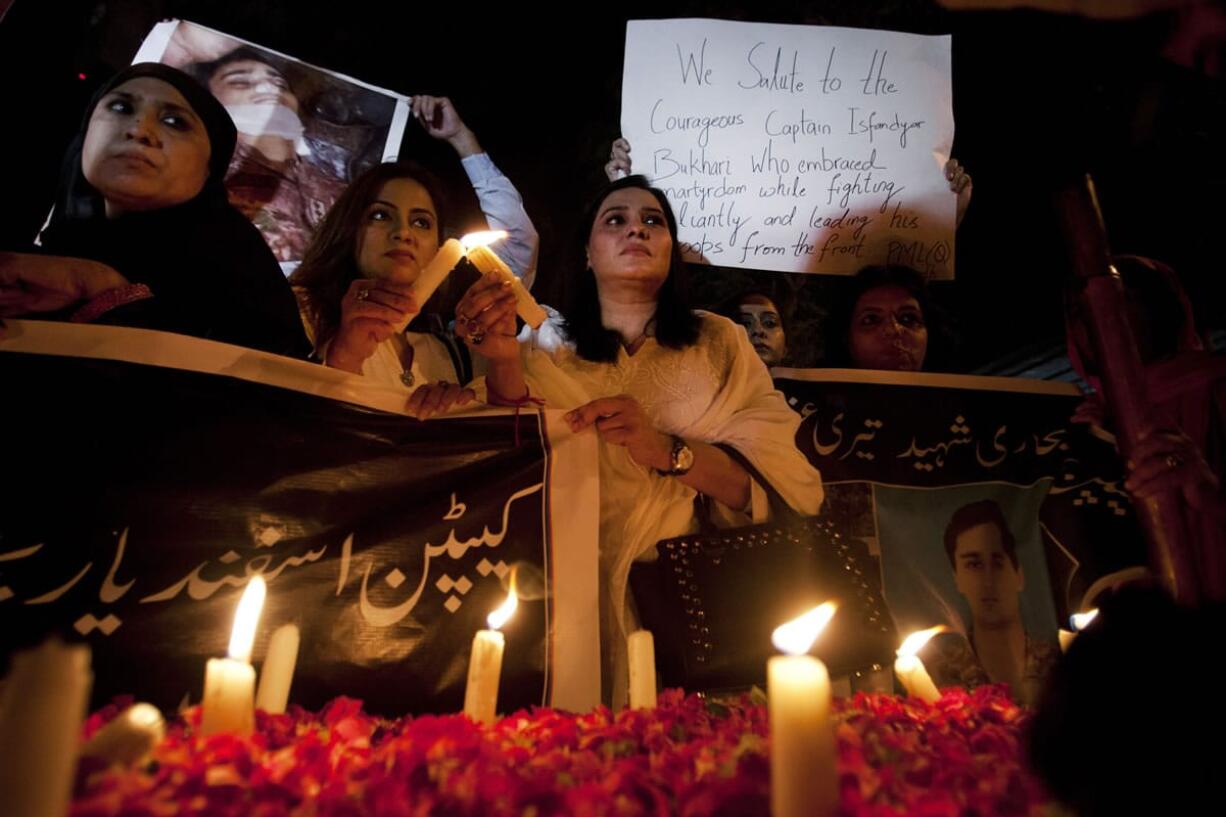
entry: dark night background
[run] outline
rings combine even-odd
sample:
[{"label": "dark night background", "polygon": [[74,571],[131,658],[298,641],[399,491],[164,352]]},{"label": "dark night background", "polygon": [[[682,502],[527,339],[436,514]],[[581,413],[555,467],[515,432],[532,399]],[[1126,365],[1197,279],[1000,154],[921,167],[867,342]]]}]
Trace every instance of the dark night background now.
[{"label": "dark night background", "polygon": [[[790,3],[692,2],[547,7],[516,3],[514,14],[491,6],[349,2],[311,5],[280,0],[117,0],[110,2],[14,0],[0,23],[0,69],[5,91],[0,182],[6,192],[5,218],[0,219],[0,248],[20,250],[37,230],[50,204],[62,150],[78,125],[86,99],[108,74],[127,63],[154,22],[171,17],[192,20],[398,92],[448,95],[503,171],[518,186],[542,237],[537,293],[542,302],[555,301],[582,205],[601,181],[610,143],[617,135],[626,18],[712,17],[784,23],[841,25],[953,36],[954,154],[975,178],[973,204],[957,236],[957,282],[936,285],[937,297],[957,319],[964,370],[1017,371],[1048,357],[1063,340],[1062,287],[1069,270],[1051,198],[1062,182],[1081,171],[1095,174],[1114,250],[1165,259],[1179,270],[1205,329],[1226,329],[1226,292],[1215,244],[1226,176],[1221,149],[1226,103],[1221,76],[1223,40],[1198,21],[1192,29],[1210,45],[1185,66],[1163,56],[1184,18],[1173,12],[1114,23],[1031,11],[952,12],[925,0]],[[454,154],[410,124],[400,155],[427,162],[457,189],[451,227],[458,230],[480,216]],[[814,333],[833,280],[809,275],[804,280],[793,343],[817,352]],[[746,273],[701,269],[697,289],[707,304],[749,281]]]}]

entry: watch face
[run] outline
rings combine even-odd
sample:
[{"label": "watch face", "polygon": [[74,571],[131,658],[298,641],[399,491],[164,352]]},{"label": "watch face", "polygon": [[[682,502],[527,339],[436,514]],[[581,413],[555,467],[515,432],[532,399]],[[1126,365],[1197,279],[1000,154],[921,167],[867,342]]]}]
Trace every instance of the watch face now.
[{"label": "watch face", "polygon": [[686,445],[682,445],[674,452],[674,470],[682,472],[690,470],[694,463],[694,455],[692,450]]}]

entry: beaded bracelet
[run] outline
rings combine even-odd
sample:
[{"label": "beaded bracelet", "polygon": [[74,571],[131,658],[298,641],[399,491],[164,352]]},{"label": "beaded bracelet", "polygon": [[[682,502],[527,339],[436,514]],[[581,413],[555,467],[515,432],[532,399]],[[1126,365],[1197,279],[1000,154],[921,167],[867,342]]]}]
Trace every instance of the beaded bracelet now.
[{"label": "beaded bracelet", "polygon": [[91,323],[105,313],[120,306],[153,297],[153,292],[146,284],[131,284],[124,286],[111,288],[103,291],[96,295],[71,314],[70,321],[80,323]]}]

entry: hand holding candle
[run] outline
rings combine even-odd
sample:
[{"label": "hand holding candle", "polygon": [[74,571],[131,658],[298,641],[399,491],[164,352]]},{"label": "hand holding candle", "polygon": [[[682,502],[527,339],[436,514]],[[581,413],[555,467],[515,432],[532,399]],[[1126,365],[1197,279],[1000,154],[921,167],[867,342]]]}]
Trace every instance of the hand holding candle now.
[{"label": "hand holding candle", "polygon": [[477,631],[473,641],[465,693],[464,714],[478,723],[492,724],[496,717],[498,690],[505,642],[503,634],[499,630],[514,612],[518,604],[514,581],[505,602],[488,616],[489,629]]},{"label": "hand holding candle", "polygon": [[538,328],[547,316],[545,312],[510,269],[487,245],[507,237],[506,231],[482,231],[467,234],[459,240],[449,239],[440,247],[437,253],[421,272],[412,285],[412,294],[419,308],[424,308],[425,303],[460,262],[466,258],[480,274],[495,273],[510,284],[517,301],[517,312],[522,319],[534,328]]},{"label": "hand holding candle", "polygon": [[940,698],[940,693],[917,654],[932,637],[946,629],[944,626],[937,626],[908,635],[898,650],[894,668],[896,673],[910,696],[917,697],[929,703],[933,703]]},{"label": "hand holding candle", "polygon": [[771,798],[771,817],[813,817],[834,813],[839,801],[834,736],[830,721],[831,687],[827,669],[821,661],[805,654],[834,615],[836,604],[828,602],[775,629],[772,639],[775,646],[790,655],[772,657],[768,662],[768,705],[770,726]]},{"label": "hand holding candle", "polygon": [[517,302],[517,314],[533,329],[539,328],[548,315],[509,268],[487,245],[506,236],[505,231],[487,231],[467,234],[461,240],[468,261],[482,274],[495,273],[504,281],[509,282]]},{"label": "hand holding candle", "polygon": [[260,575],[251,579],[240,600],[236,611],[227,658],[209,660],[206,667],[205,685],[202,711],[201,734],[205,736],[222,732],[233,732],[242,736],[249,736],[254,728],[254,705],[255,673],[250,661],[255,632],[266,594],[266,583]]}]

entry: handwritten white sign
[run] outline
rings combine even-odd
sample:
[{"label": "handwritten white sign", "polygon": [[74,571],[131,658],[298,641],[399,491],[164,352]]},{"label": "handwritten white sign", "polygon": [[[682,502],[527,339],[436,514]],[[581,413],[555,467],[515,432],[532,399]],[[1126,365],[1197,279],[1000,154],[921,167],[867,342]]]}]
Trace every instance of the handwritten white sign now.
[{"label": "handwritten white sign", "polygon": [[933,278],[952,279],[955,200],[942,173],[953,141],[949,36],[923,36],[874,30],[683,19],[628,22],[622,96],[622,134],[631,144],[633,172],[645,175],[665,191],[677,215],[687,261],[774,271],[850,274],[866,264],[904,263]]}]

